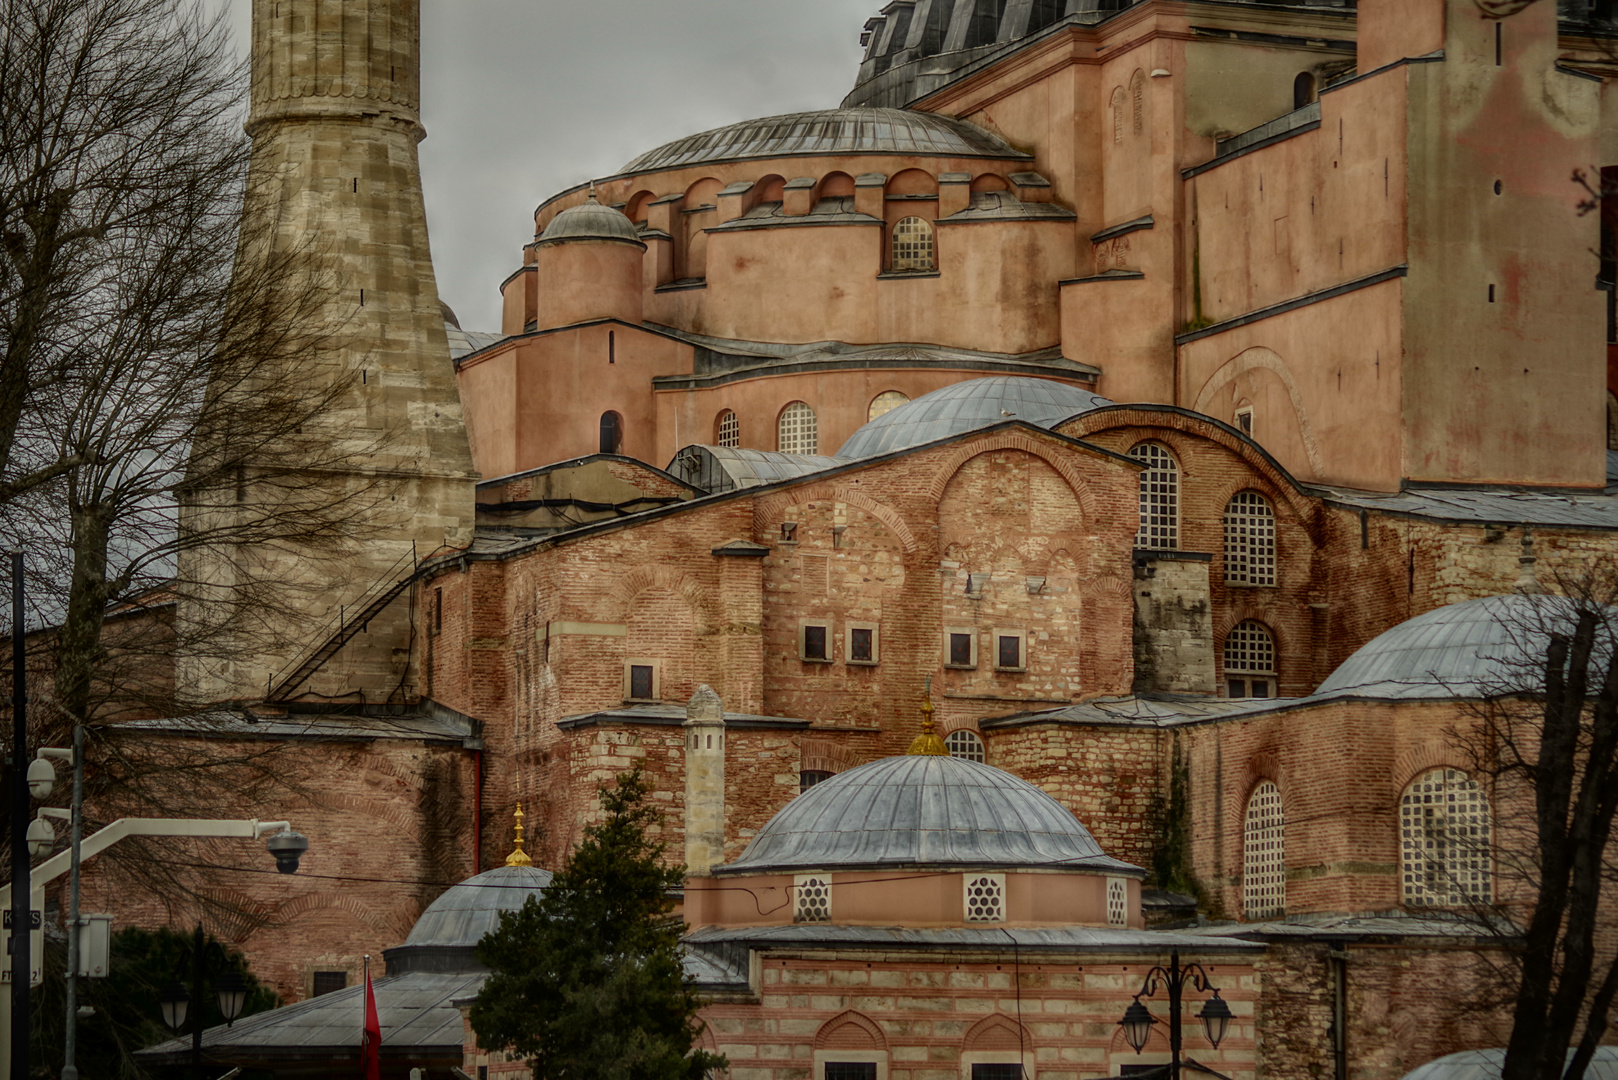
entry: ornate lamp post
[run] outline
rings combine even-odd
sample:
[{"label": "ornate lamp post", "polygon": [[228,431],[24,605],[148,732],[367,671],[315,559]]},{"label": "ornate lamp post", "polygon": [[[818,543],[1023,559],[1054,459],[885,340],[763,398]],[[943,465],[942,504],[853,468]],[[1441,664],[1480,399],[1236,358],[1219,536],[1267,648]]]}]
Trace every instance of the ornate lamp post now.
[{"label": "ornate lamp post", "polygon": [[200,922],[194,933],[194,939],[186,960],[190,962],[192,979],[191,992],[179,981],[172,984],[161,994],[160,1001],[164,1023],[178,1034],[185,1024],[191,1000],[198,1002],[192,1034],[192,1080],[202,1080],[203,986],[205,978],[211,976],[219,1009],[228,1026],[240,1015],[247,995],[247,985],[231,964],[222,946],[217,941],[206,941]]},{"label": "ornate lamp post", "polygon": [[1158,1022],[1139,999],[1154,996],[1159,989],[1167,988],[1169,1002],[1170,1080],[1180,1080],[1182,1039],[1181,1011],[1182,994],[1187,985],[1199,992],[1212,994],[1198,1015],[1208,1040],[1216,1049],[1225,1036],[1233,1014],[1199,963],[1191,963],[1181,966],[1177,949],[1171,951],[1170,967],[1154,966],[1147,974],[1141,989],[1119,1022],[1131,1047],[1139,1054],[1148,1041],[1152,1025]]}]

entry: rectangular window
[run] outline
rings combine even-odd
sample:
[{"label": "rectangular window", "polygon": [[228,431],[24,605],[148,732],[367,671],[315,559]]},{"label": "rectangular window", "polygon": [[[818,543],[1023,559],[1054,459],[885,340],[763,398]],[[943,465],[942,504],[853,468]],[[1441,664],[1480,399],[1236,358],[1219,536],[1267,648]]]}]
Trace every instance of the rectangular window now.
[{"label": "rectangular window", "polygon": [[876,664],[879,658],[879,633],[876,625],[868,623],[851,623],[846,630],[845,657],[847,663],[859,665]]},{"label": "rectangular window", "polygon": [[1023,631],[996,630],[994,635],[995,645],[995,665],[998,670],[1019,671],[1026,669],[1026,635]]},{"label": "rectangular window", "polygon": [[828,662],[832,660],[830,645],[830,623],[802,621],[800,625],[800,659],[813,662]]},{"label": "rectangular window", "polygon": [[845,1062],[827,1061],[824,1066],[824,1080],[877,1080],[877,1062]]},{"label": "rectangular window", "polygon": [[653,702],[660,699],[660,662],[652,659],[638,658],[631,658],[625,661],[623,695],[625,701]]},{"label": "rectangular window", "polygon": [[973,668],[977,666],[976,634],[975,630],[964,628],[944,630],[944,642],[947,668]]},{"label": "rectangular window", "polygon": [[311,992],[312,998],[347,988],[347,971],[317,971],[313,973]]},{"label": "rectangular window", "polygon": [[974,1063],[971,1067],[971,1080],[1022,1080],[1022,1065],[1017,1063]]}]

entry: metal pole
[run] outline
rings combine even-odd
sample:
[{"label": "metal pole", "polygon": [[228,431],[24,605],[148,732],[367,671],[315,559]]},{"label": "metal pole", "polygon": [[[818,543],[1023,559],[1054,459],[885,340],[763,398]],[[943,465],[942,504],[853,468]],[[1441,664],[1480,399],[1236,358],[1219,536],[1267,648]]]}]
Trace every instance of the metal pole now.
[{"label": "metal pole", "polygon": [[1182,1047],[1181,1004],[1183,984],[1183,978],[1178,951],[1174,948],[1171,952],[1171,961],[1168,982],[1169,995],[1171,1064],[1171,1080],[1181,1080],[1181,1051]]},{"label": "metal pole", "polygon": [[31,889],[30,884],[30,859],[26,837],[29,821],[30,799],[26,778],[29,763],[27,737],[26,649],[24,630],[23,554],[21,550],[11,553],[12,572],[13,734],[11,827],[12,831],[12,969],[11,1080],[30,1080]]},{"label": "metal pole", "polygon": [[80,964],[81,931],[80,912],[80,887],[84,753],[84,730],[82,722],[74,726],[71,837],[70,903],[68,938],[68,962],[66,974],[66,1002],[64,1064],[60,1080],[79,1080],[76,1065],[77,988],[76,982]]},{"label": "metal pole", "polygon": [[193,1080],[203,1080],[202,1063],[203,1008],[204,956],[204,933],[202,925],[199,920],[194,933],[194,958],[192,1002],[194,1028],[192,1038],[192,1072]]}]

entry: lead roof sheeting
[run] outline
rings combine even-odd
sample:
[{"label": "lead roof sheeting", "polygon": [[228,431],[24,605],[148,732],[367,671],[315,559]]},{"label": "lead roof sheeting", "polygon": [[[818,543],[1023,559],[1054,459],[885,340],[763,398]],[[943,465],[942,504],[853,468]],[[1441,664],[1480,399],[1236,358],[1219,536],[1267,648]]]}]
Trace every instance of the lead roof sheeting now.
[{"label": "lead roof sheeting", "polygon": [[[1502,1048],[1490,1048],[1453,1053],[1424,1064],[1406,1074],[1403,1080],[1501,1080],[1506,1050]],[[1598,1046],[1585,1072],[1585,1080],[1618,1080],[1618,1046]],[[1569,1061],[1575,1051],[1570,1048],[1568,1054]]]},{"label": "lead roof sheeting", "polygon": [[739,858],[721,869],[722,873],[758,873],[782,870],[899,866],[1040,867],[1137,871],[1135,867],[1108,857],[1074,815],[1044,791],[1011,774],[984,764],[947,756],[902,756],[880,759],[836,775],[800,794],[766,824]]},{"label": "lead roof sheeting", "polygon": [[194,716],[126,721],[120,723],[123,729],[196,732],[219,735],[288,738],[363,739],[425,739],[459,741],[479,737],[471,724],[424,713],[386,715],[300,714],[277,716],[238,710],[215,710]]},{"label": "lead roof sheeting", "polygon": [[1223,699],[1208,697],[1142,697],[1131,695],[1113,698],[1097,698],[1068,706],[991,718],[979,723],[987,729],[1045,722],[1058,722],[1103,725],[1168,727],[1189,722],[1243,713],[1252,709],[1275,704],[1277,699]]},{"label": "lead roof sheeting", "polygon": [[819,923],[813,924],[734,928],[705,927],[692,932],[685,941],[694,946],[742,941],[756,948],[774,945],[875,946],[909,946],[953,949],[978,948],[1000,951],[1011,947],[1059,949],[1116,950],[1214,949],[1247,952],[1262,950],[1264,945],[1234,938],[1173,932],[1095,927],[953,927],[925,928],[858,926]]},{"label": "lead roof sheeting", "polygon": [[875,456],[918,445],[1013,418],[1048,428],[1076,415],[1116,403],[1097,394],[1051,380],[1014,376],[992,376],[951,384],[895,408],[860,427],[837,452],[837,457],[846,460]]},{"label": "lead roof sheeting", "polygon": [[841,466],[847,463],[830,456],[793,454],[744,448],[697,445],[684,449],[682,454],[693,450],[704,452],[731,478],[736,488],[748,488],[799,477]]},{"label": "lead roof sheeting", "polygon": [[963,157],[1029,159],[1029,155],[1021,153],[991,133],[968,122],[935,114],[883,108],[844,108],[783,115],[750,120],[681,138],[636,157],[621,170],[626,174],[653,171],[706,162],[732,159],[828,153],[916,153]]},{"label": "lead roof sheeting", "polygon": [[1485,489],[1414,489],[1388,495],[1314,488],[1331,503],[1349,508],[1426,517],[1440,520],[1511,525],[1520,524],[1599,529],[1618,529],[1618,495],[1595,491],[1590,494],[1562,494]]}]

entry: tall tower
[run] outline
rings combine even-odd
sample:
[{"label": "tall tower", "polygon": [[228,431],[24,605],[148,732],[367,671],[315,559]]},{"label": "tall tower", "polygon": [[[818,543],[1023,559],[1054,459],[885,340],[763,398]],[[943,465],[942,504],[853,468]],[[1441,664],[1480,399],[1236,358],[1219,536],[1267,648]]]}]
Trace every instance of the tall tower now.
[{"label": "tall tower", "polygon": [[[243,231],[246,262],[253,247],[306,254],[328,288],[316,317],[333,344],[298,363],[312,395],[331,394],[333,406],[295,433],[304,447],[338,448],[315,472],[323,492],[353,494],[351,507],[331,499],[336,512],[364,520],[339,552],[300,550],[297,540],[224,554],[203,549],[180,580],[210,583],[181,601],[180,685],[199,701],[293,699],[305,694],[354,702],[412,697],[416,653],[408,590],[400,587],[418,560],[471,544],[475,475],[429,249],[416,145],[426,135],[419,118],[420,0],[252,0],[251,177]],[[208,644],[187,656],[184,630],[204,623],[232,584],[278,597],[257,640],[237,636],[235,650]],[[247,499],[274,497],[254,489],[251,462],[241,484]],[[269,445],[258,460],[272,462],[284,448]]]}]

